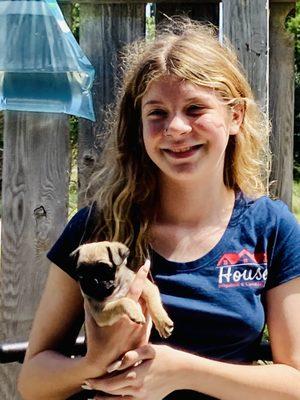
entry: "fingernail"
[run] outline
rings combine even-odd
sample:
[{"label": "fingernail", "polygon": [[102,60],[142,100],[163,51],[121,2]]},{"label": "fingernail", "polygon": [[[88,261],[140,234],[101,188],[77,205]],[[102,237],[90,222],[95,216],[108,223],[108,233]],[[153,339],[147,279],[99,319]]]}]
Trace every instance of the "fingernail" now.
[{"label": "fingernail", "polygon": [[110,373],[118,369],[122,364],[122,360],[119,360],[111,364],[107,367],[107,372]]},{"label": "fingernail", "polygon": [[88,390],[93,390],[89,384],[89,383],[85,381],[83,385],[81,385],[82,388]]},{"label": "fingernail", "polygon": [[145,272],[148,272],[150,268],[150,260],[148,259],[147,258],[144,264],[143,269]]}]

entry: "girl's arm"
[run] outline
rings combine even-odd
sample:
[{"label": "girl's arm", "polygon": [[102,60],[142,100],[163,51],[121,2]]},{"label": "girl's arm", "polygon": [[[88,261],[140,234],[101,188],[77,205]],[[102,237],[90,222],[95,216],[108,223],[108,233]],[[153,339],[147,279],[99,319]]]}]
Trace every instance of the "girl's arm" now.
[{"label": "girl's arm", "polygon": [[[267,291],[267,317],[274,360],[274,365],[243,365],[233,364],[211,360],[165,346],[158,346],[148,345],[134,351],[128,352],[119,370],[127,367],[126,371],[115,377],[90,381],[91,387],[100,389],[113,394],[127,394],[130,399],[159,400],[175,390],[188,389],[204,393],[222,400],[300,400],[300,277]],[[140,360],[144,360],[142,364],[136,367],[127,368]],[[105,397],[97,397],[97,399],[105,399]]]},{"label": "girl's arm", "polygon": [[63,399],[79,391],[80,389],[80,383],[85,379],[85,368],[82,369],[83,359],[71,359],[65,356],[60,353],[66,344],[73,346],[77,335],[83,322],[83,300],[77,283],[64,272],[53,264],[50,268],[49,274],[43,295],[35,317],[29,340],[29,343],[25,358],[18,381],[18,388],[23,398],[26,400],[38,398],[49,399]]},{"label": "girl's arm", "polygon": [[[107,365],[135,345],[139,346],[141,342],[141,337],[146,329],[135,324],[124,318],[113,326],[100,329],[88,314],[86,327],[87,333],[87,353],[84,357],[72,359],[63,354],[70,353],[84,319],[84,311],[83,300],[78,284],[62,270],[53,264],[50,269],[46,286],[35,318],[30,336],[28,348],[18,381],[18,388],[24,400],[33,400],[38,399],[49,400],[64,399],[81,390],[81,386],[87,378],[101,376],[106,370]],[[146,275],[141,267],[136,279],[140,281],[141,286]]]}]

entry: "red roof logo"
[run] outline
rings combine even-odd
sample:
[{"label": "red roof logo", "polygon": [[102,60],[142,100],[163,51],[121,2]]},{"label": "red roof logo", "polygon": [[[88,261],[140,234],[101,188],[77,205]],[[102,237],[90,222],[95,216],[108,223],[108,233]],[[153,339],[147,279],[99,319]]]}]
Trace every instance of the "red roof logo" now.
[{"label": "red roof logo", "polygon": [[223,266],[231,265],[244,264],[262,264],[267,263],[267,254],[265,253],[252,253],[245,249],[244,249],[239,253],[227,253],[222,256],[219,261],[217,265],[218,267]]}]

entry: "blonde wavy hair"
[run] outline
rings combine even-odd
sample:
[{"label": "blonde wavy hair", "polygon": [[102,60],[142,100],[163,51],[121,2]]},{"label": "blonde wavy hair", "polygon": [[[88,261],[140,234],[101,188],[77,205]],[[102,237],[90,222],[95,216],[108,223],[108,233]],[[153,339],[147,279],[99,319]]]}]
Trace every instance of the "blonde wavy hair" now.
[{"label": "blonde wavy hair", "polygon": [[155,211],[155,198],[158,193],[157,168],[147,155],[144,147],[141,130],[141,99],[152,81],[167,75],[171,75],[194,84],[214,89],[229,107],[240,105],[244,110],[244,117],[238,135],[230,136],[225,155],[224,174],[224,183],[228,188],[239,189],[252,198],[256,198],[266,193],[270,167],[269,138],[269,124],[264,114],[254,100],[253,95],[233,48],[225,38],[220,45],[216,29],[212,26],[194,21],[187,18],[174,19],[159,29],[153,42],[141,40],[129,45],[124,52],[122,61],[123,75],[116,107],[110,113],[108,128],[108,136],[98,168],[92,177],[87,193],[89,200],[97,202],[98,219],[97,238],[101,239],[122,241],[131,249],[132,261],[139,266],[149,254],[149,227]]}]

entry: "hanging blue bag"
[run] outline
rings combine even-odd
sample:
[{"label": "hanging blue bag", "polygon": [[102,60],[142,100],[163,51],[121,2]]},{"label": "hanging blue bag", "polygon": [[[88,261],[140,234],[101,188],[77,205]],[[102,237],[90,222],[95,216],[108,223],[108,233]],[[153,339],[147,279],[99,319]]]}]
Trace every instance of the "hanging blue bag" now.
[{"label": "hanging blue bag", "polygon": [[78,44],[64,19],[56,0],[0,0],[0,110],[7,110],[67,113],[95,121],[92,101],[91,90],[94,77],[94,69]]}]

